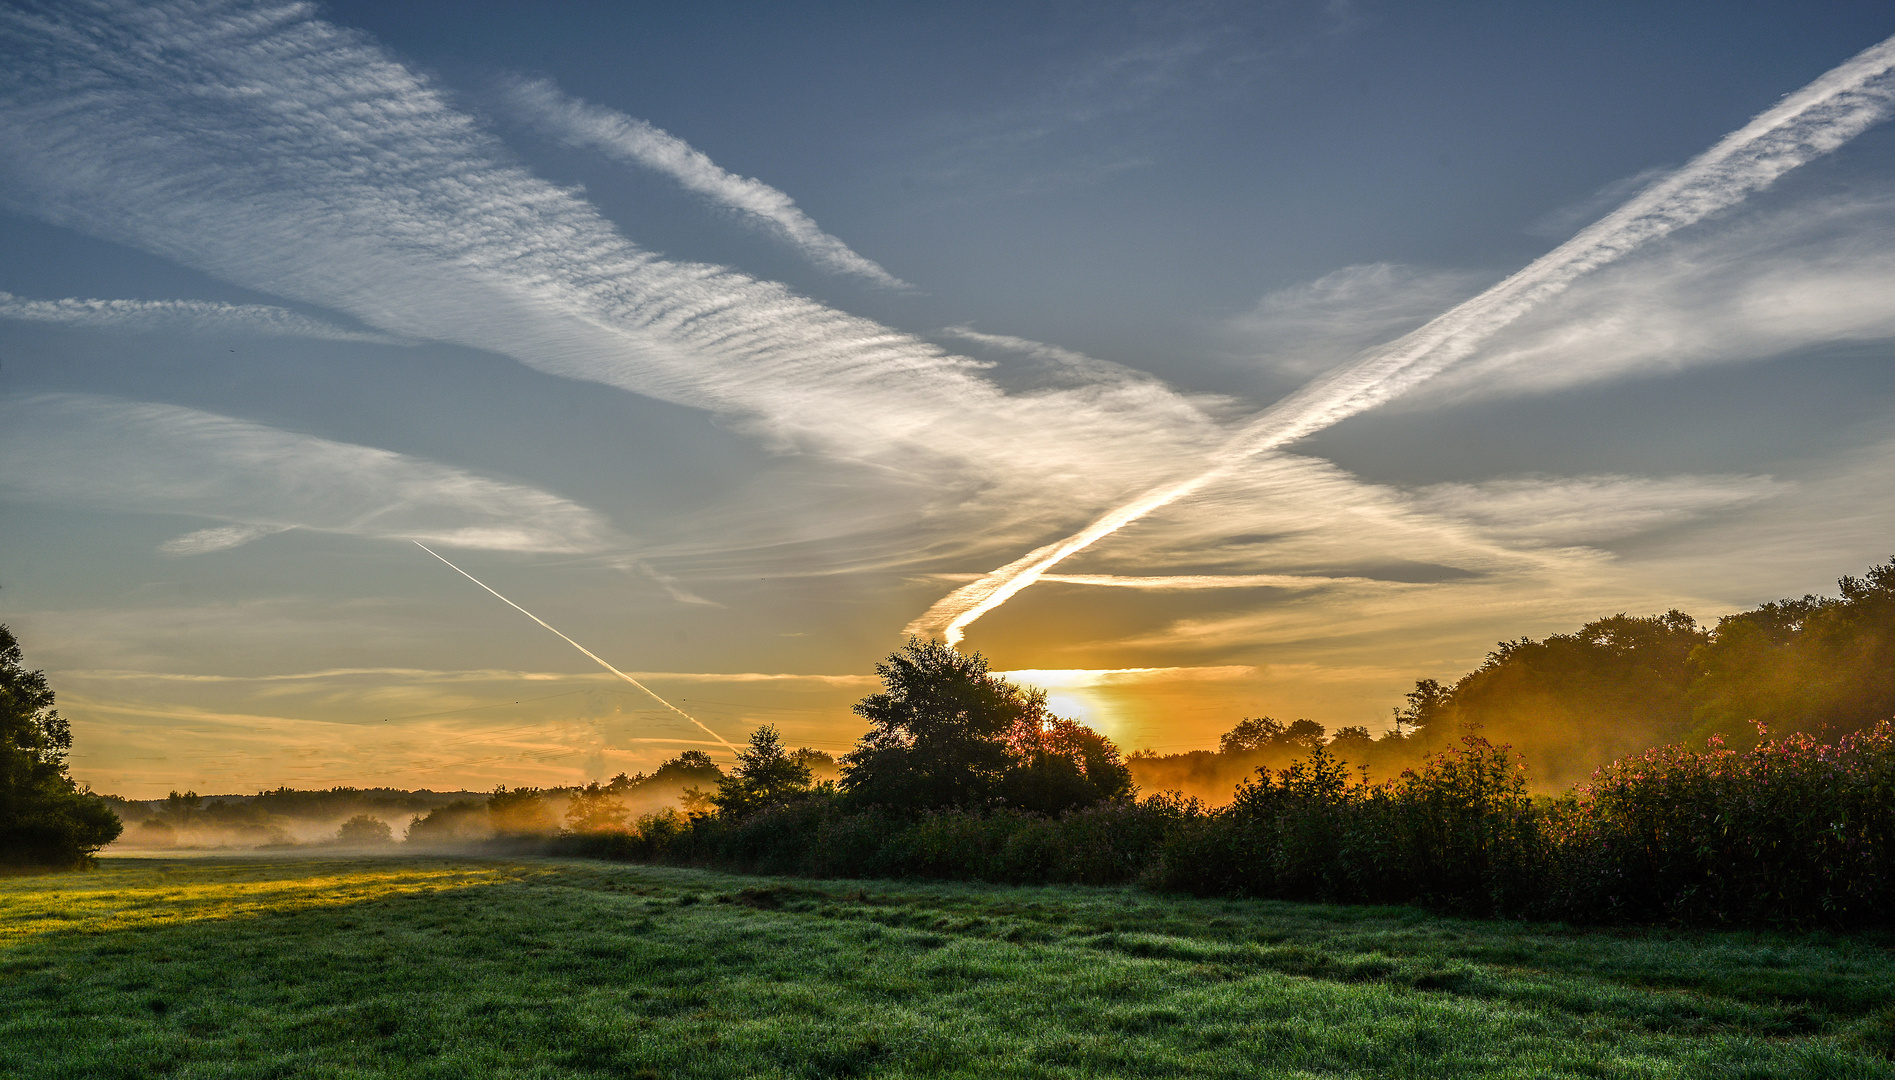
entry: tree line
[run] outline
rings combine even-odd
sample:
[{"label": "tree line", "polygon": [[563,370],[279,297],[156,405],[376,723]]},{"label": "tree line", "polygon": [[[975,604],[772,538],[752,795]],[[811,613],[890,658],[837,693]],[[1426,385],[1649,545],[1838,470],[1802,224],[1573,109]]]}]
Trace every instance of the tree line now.
[{"label": "tree line", "polygon": [[[1571,634],[1505,642],[1453,686],[1420,679],[1382,738],[1348,727],[1332,736],[1316,722],[1245,718],[1207,756],[1252,766],[1221,807],[1172,791],[1135,799],[1132,776],[1150,757],[1125,758],[1097,732],[1045,715],[1043,696],[993,677],[980,657],[913,640],[877,667],[885,688],[855,706],[872,727],[843,759],[840,782],[814,786],[791,766],[774,729],[759,729],[705,812],[648,814],[626,829],[562,837],[560,850],[613,857],[830,876],[946,876],[1008,881],[1139,882],[1204,894],[1433,905],[1466,912],[1596,921],[1647,919],[1744,924],[1887,925],[1895,906],[1895,561],[1841,581],[1841,597],[1781,601],[1725,618],[1709,631],[1681,613],[1600,619]],[[1526,756],[1493,735],[1524,734],[1566,772],[1612,754],[1564,795],[1534,795]]]},{"label": "tree line", "polygon": [[[410,842],[547,843],[567,852],[804,873],[973,876],[1004,880],[1127,881],[1216,893],[1442,903],[1474,910],[1584,917],[1865,918],[1864,912],[1895,910],[1887,851],[1895,849],[1895,740],[1885,722],[1895,713],[1895,561],[1841,581],[1840,596],[1776,601],[1702,627],[1683,613],[1603,618],[1569,634],[1501,642],[1479,667],[1450,684],[1420,679],[1379,738],[1362,726],[1329,732],[1317,722],[1246,718],[1224,735],[1217,751],[1125,757],[1103,734],[1049,712],[1044,693],[999,679],[981,656],[914,639],[875,666],[883,687],[853,707],[869,728],[842,758],[786,746],[774,727],[758,728],[729,771],[691,750],[644,774],[557,791],[506,788],[413,815]],[[117,819],[63,776],[63,753],[71,741],[39,673],[25,673],[10,634],[5,639],[9,745],[6,830],[30,829],[14,776],[37,776],[44,803],[97,826],[59,834],[79,858],[116,835]],[[1210,801],[1163,789],[1139,799],[1137,783],[1177,760],[1241,769]],[[1547,775],[1590,779],[1561,797],[1534,793]],[[1769,843],[1731,840],[1733,822]]]}]

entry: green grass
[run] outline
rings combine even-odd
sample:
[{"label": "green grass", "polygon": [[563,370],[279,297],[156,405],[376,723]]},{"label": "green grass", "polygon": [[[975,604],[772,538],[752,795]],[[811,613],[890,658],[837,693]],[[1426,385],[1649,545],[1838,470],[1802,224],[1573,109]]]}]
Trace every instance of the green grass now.
[{"label": "green grass", "polygon": [[1132,890],[784,880],[569,860],[389,859],[106,859],[91,873],[0,880],[0,1077],[361,1077],[1276,1076],[1895,1077],[1895,958],[1883,943],[1837,937],[1611,931],[1444,919],[1413,910],[1177,899]]}]

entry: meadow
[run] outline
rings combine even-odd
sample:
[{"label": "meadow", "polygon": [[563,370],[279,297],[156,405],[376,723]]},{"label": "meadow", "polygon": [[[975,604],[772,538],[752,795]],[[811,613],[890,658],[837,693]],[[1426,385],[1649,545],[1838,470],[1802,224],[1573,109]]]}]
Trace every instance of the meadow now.
[{"label": "meadow", "polygon": [[1018,1076],[1895,1077],[1895,958],[1886,939],[1860,935],[1610,929],[1447,918],[1414,909],[1160,895],[1135,888],[759,878],[691,869],[539,858],[285,856],[103,859],[94,872],[0,878],[0,1075],[12,1077],[625,1077]]}]

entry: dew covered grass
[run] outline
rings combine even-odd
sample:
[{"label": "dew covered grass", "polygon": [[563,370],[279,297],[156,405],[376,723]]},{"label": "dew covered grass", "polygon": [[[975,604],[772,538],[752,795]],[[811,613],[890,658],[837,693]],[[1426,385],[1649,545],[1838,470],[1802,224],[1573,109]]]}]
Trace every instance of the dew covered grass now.
[{"label": "dew covered grass", "polygon": [[673,868],[544,859],[287,858],[104,859],[94,873],[0,879],[0,1075],[24,1077],[795,1077],[858,1076],[1895,1077],[1895,957],[1884,940],[1826,935],[1605,930],[1442,918],[1412,909],[1173,898],[1131,889],[769,879]]}]

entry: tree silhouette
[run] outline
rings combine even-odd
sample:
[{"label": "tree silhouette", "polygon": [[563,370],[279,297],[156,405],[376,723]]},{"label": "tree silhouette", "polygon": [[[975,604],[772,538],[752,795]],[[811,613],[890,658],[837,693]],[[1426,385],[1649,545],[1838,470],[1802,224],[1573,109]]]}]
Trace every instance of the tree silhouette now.
[{"label": "tree silhouette", "polygon": [[594,781],[570,792],[568,805],[565,814],[565,826],[568,832],[588,834],[624,831],[627,812],[615,791]]},{"label": "tree silhouette", "polygon": [[875,667],[885,689],[858,702],[852,709],[873,725],[844,759],[842,786],[853,803],[916,810],[984,804],[996,796],[1002,780],[1013,761],[1003,737],[1019,723],[1036,725],[1047,716],[1043,692],[1027,691],[989,673],[987,661],[977,653],[963,654],[943,643],[913,639]]},{"label": "tree silhouette", "polygon": [[751,734],[748,748],[738,752],[738,764],[721,782],[711,801],[721,815],[735,817],[786,802],[810,790],[811,770],[801,759],[801,752],[793,755],[784,748],[775,726],[763,725]]},{"label": "tree silhouette", "polygon": [[90,794],[67,776],[66,757],[72,743],[69,723],[54,710],[54,695],[41,672],[25,670],[22,650],[9,628],[0,624],[0,863],[25,866],[66,867],[87,865],[96,850],[120,836],[123,824],[104,801]]},{"label": "tree silhouette", "polygon": [[1083,725],[1051,715],[1042,690],[1017,686],[992,674],[983,656],[961,653],[942,643],[912,639],[876,667],[885,688],[853,706],[872,726],[843,760],[842,786],[851,804],[911,811],[1010,804],[1048,814],[1131,793],[1130,774],[1111,742]]},{"label": "tree silhouette", "polygon": [[378,846],[392,843],[392,831],[390,826],[380,819],[366,814],[359,814],[344,822],[339,828],[335,838],[336,843],[353,846]]}]

